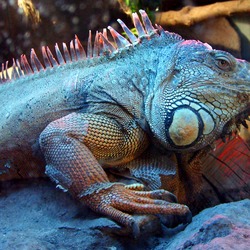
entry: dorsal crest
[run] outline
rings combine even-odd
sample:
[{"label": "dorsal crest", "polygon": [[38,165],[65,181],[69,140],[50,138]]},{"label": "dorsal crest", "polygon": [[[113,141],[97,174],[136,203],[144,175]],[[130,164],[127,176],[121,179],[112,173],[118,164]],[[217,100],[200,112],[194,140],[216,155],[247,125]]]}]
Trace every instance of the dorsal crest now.
[{"label": "dorsal crest", "polygon": [[31,49],[29,61],[25,55],[21,55],[20,59],[13,59],[12,68],[12,72],[8,73],[8,60],[6,63],[2,63],[2,68],[0,71],[0,83],[6,82],[12,79],[16,79],[26,75],[32,74],[51,68],[81,60],[88,60],[105,55],[111,56],[131,46],[134,46],[139,43],[144,39],[149,40],[154,36],[165,36],[170,43],[179,41],[183,38],[176,34],[164,31],[162,27],[157,25],[155,29],[148,16],[144,10],[139,10],[142,22],[136,12],[132,14],[132,19],[137,32],[138,36],[134,35],[123,21],[119,19],[117,20],[126,34],[127,38],[118,33],[116,30],[109,26],[108,29],[114,41],[109,41],[107,34],[107,29],[103,29],[103,32],[96,32],[93,44],[92,41],[92,33],[89,31],[88,43],[86,52],[77,36],[71,41],[69,47],[63,42],[61,51],[57,43],[54,48],[55,54],[52,53],[48,46],[43,46],[41,50],[43,59],[43,64],[38,57],[34,49]]}]

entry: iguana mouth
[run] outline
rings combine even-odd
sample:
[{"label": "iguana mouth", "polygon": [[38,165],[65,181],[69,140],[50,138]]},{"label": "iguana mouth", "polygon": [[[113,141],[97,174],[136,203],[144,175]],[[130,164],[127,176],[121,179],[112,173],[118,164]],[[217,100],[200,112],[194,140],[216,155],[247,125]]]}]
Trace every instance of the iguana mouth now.
[{"label": "iguana mouth", "polygon": [[247,123],[246,120],[250,121],[250,106],[248,105],[246,110],[245,110],[237,115],[232,119],[226,123],[221,134],[221,138],[224,143],[225,141],[226,143],[227,139],[231,140],[231,138],[239,133],[240,129],[240,125],[242,125],[247,129],[249,128]]}]

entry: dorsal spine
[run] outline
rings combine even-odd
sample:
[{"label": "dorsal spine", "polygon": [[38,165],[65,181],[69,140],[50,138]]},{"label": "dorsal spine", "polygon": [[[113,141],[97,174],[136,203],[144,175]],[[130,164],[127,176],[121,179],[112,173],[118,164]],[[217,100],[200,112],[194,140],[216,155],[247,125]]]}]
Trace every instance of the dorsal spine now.
[{"label": "dorsal spine", "polygon": [[0,72],[0,83],[8,82],[12,79],[16,79],[26,75],[28,75],[36,73],[46,69],[55,67],[76,61],[83,60],[90,60],[90,59],[105,55],[112,56],[128,47],[133,46],[141,42],[143,38],[150,39],[154,36],[158,36],[163,31],[157,26],[154,28],[148,16],[144,10],[139,10],[142,18],[142,22],[140,21],[139,16],[134,12],[132,16],[133,22],[138,34],[138,37],[133,34],[125,24],[119,19],[117,20],[127,36],[129,40],[128,40],[111,27],[108,27],[114,41],[110,41],[107,36],[107,30],[103,29],[103,33],[97,32],[96,33],[93,46],[92,41],[92,32],[89,30],[89,35],[87,49],[87,53],[84,49],[77,36],[70,43],[69,50],[65,43],[62,44],[62,53],[57,43],[55,46],[55,56],[48,47],[43,46],[41,50],[43,58],[44,66],[37,56],[34,49],[31,49],[30,58],[29,62],[25,55],[21,55],[20,60],[14,60],[12,65],[13,69],[10,76],[7,70],[8,68],[8,62],[2,64],[2,69]]}]

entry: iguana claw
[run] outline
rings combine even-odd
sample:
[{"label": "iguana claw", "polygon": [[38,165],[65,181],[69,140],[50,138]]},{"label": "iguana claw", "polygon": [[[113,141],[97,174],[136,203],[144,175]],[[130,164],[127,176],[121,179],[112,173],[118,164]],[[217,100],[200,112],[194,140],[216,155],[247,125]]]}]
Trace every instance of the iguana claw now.
[{"label": "iguana claw", "polygon": [[167,191],[162,190],[148,191],[135,191],[130,189],[126,189],[123,184],[114,184],[106,188],[82,197],[83,202],[96,212],[104,214],[130,230],[134,236],[140,235],[140,228],[133,215],[136,214],[143,214],[160,215],[166,218],[172,218],[168,222],[165,218],[164,224],[169,227],[173,227],[181,223],[187,223],[191,221],[191,213],[188,207],[184,205],[173,203],[173,196]]}]

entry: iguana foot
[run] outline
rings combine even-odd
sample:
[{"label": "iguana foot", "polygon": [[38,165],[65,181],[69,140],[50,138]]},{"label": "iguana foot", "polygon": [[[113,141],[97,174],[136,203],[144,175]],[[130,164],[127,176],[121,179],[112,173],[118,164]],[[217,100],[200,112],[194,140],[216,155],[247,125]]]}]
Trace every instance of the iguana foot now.
[{"label": "iguana foot", "polygon": [[[145,214],[160,215],[167,218],[175,217],[174,221],[179,222],[176,224],[185,223],[189,223],[191,220],[191,212],[187,206],[175,203],[174,196],[167,191],[163,190],[147,191],[135,191],[130,189],[126,189],[123,184],[113,184],[96,191],[92,191],[88,194],[82,195],[81,199],[92,209],[97,212],[104,214],[130,230],[133,234],[135,236],[139,235],[140,231],[139,225],[131,214]],[[163,222],[168,226],[176,226],[172,219],[171,219],[169,224],[167,220]]]}]

